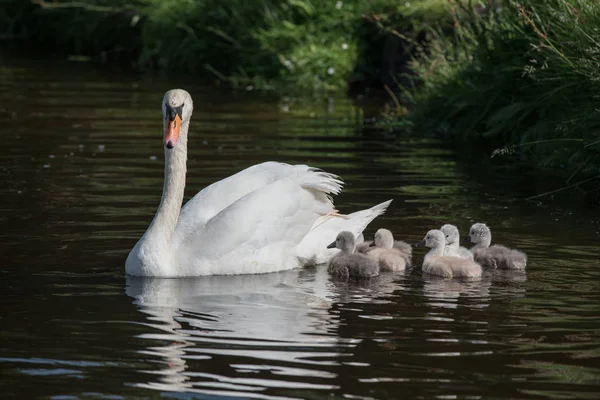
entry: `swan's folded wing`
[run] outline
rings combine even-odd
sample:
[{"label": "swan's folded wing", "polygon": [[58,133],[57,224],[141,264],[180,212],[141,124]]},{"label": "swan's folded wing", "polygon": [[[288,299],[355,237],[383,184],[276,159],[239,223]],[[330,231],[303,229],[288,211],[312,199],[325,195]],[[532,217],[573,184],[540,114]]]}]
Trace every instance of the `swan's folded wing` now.
[{"label": "swan's folded wing", "polygon": [[174,243],[182,243],[189,234],[205,224],[220,212],[238,200],[250,193],[274,182],[299,172],[310,171],[310,167],[306,165],[292,165],[276,162],[265,162],[250,167],[208,186],[199,192],[182,207],[174,235]]},{"label": "swan's folded wing", "polygon": [[[307,178],[310,185],[302,185],[297,176],[278,180],[248,194],[221,211],[207,222],[203,229],[196,231],[180,245],[192,254],[191,259],[198,262],[201,269],[203,263],[217,266],[218,270],[210,271],[211,274],[231,274],[265,272],[284,269],[282,263],[292,268],[299,265],[294,249],[310,229],[317,218],[332,211],[334,207],[327,194],[339,191],[339,183],[325,173],[306,172],[300,179]],[[316,182],[311,187],[311,178]]]}]

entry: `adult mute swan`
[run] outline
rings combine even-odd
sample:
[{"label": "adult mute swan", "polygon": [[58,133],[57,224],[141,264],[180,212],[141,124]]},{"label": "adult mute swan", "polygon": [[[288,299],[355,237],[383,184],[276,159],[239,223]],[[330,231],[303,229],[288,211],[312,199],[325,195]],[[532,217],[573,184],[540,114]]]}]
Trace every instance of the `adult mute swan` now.
[{"label": "adult mute swan", "polygon": [[147,230],[128,255],[126,262],[126,274],[139,276],[172,277],[261,273],[292,269],[303,265],[325,263],[340,250],[327,248],[322,244],[332,242],[340,231],[350,231],[357,237],[373,219],[385,212],[391,200],[367,209],[343,216],[334,209],[331,195],[341,192],[342,181],[335,175],[304,165],[291,165],[275,162],[267,162],[253,166],[204,188],[182,207],[185,186],[188,132],[193,109],[192,97],[185,90],[175,89],[167,92],[162,101],[165,162],[163,194],[155,216]]}]

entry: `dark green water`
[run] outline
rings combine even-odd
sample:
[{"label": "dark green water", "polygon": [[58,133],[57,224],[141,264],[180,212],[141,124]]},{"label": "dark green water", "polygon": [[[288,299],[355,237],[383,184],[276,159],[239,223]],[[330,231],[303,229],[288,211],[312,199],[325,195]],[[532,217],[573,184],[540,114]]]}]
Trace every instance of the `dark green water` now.
[{"label": "dark green water", "polygon": [[[327,399],[439,398],[596,399],[600,396],[600,262],[598,258],[598,229],[589,215],[518,200],[536,192],[537,183],[522,177],[480,172],[475,155],[471,165],[437,140],[399,137],[370,128],[362,106],[338,97],[327,102],[278,100],[250,93],[233,94],[179,80],[142,78],[93,70],[87,66],[0,60],[0,183],[0,286],[0,393],[2,397],[67,399],[174,398],[280,398]],[[194,98],[186,199],[212,182],[255,163],[272,160],[313,165],[343,176],[347,187],[335,202],[343,213],[394,198],[388,213],[369,226],[367,237],[380,227],[392,228],[397,237],[415,243],[430,229],[452,221],[464,232],[476,219],[491,225],[495,241],[526,250],[530,260],[527,274],[489,272],[478,282],[422,278],[419,266],[401,275],[384,275],[366,285],[330,281],[324,267],[263,275],[170,280],[127,278],[124,274],[124,258],[152,219],[162,191],[162,139],[160,102],[165,90],[179,86],[188,89]],[[419,264],[424,253],[417,251],[414,259]]]}]

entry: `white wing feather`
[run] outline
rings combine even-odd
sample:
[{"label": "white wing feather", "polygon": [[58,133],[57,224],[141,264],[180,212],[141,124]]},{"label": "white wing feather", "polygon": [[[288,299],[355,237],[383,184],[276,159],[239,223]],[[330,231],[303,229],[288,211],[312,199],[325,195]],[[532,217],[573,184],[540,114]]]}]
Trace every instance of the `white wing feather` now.
[{"label": "white wing feather", "polygon": [[292,165],[276,162],[266,162],[254,165],[224,179],[211,184],[199,192],[182,207],[172,241],[176,246],[187,239],[193,231],[197,231],[199,227],[203,227],[209,220],[233,203],[248,194],[280,179],[299,173],[311,170],[307,165]]},{"label": "white wing feather", "polygon": [[268,272],[298,267],[301,262],[293,251],[311,229],[315,220],[333,211],[333,205],[329,196],[341,191],[341,181],[334,175],[312,170],[306,171],[297,171],[289,176],[271,183],[244,196],[218,213],[202,227],[194,232],[181,243],[180,248],[192,252],[182,256],[188,260],[196,260],[189,267],[201,275]]}]

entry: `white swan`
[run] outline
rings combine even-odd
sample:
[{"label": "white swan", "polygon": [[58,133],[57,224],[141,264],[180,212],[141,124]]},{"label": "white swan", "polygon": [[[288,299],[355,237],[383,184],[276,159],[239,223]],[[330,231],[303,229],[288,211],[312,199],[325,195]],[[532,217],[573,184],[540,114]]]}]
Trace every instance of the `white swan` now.
[{"label": "white swan", "polygon": [[291,165],[275,162],[267,162],[253,166],[209,186],[198,193],[182,208],[185,184],[187,152],[187,137],[193,105],[189,92],[175,88],[165,94],[162,105],[164,130],[165,164],[163,194],[156,214],[147,230],[128,255],[126,262],[126,274],[140,276],[171,277],[263,273],[290,269],[311,263],[326,263],[338,250],[327,250],[323,244],[332,241],[340,231],[347,230],[358,236],[373,219],[385,212],[391,200],[370,208],[347,215],[341,215],[335,210],[330,195],[341,192],[342,182],[337,176],[303,165]]}]

